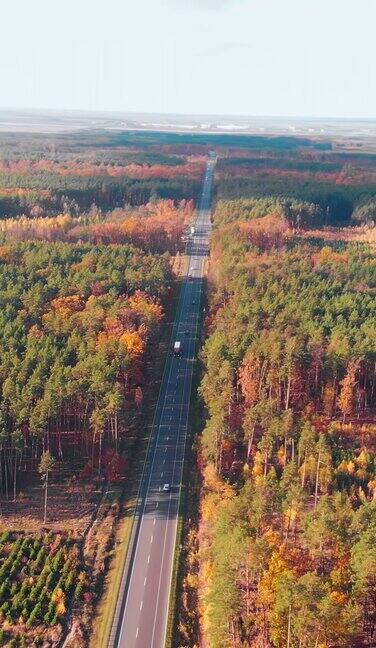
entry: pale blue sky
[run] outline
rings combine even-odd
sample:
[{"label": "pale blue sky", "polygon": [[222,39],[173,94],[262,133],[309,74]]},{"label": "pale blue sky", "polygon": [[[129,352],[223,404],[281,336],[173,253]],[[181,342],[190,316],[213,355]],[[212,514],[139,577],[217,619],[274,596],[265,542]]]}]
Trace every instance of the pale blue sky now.
[{"label": "pale blue sky", "polygon": [[376,0],[63,0],[3,0],[1,9],[0,70],[0,106],[159,112],[362,117],[376,117]]}]

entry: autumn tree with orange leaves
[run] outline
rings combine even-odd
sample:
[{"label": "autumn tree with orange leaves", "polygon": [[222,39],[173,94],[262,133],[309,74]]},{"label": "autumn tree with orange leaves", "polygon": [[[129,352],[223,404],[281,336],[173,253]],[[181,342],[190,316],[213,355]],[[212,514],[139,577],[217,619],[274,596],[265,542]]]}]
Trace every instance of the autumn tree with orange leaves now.
[{"label": "autumn tree with orange leaves", "polygon": [[[106,475],[106,451],[112,448],[117,454],[112,463],[111,474],[120,471],[125,435],[134,434],[142,413],[146,360],[151,352],[156,353],[165,307],[168,303],[172,278],[169,260],[164,256],[152,255],[132,246],[98,247],[88,245],[74,246],[62,243],[42,244],[36,242],[5,246],[1,251],[0,275],[5,286],[11,279],[14,293],[5,317],[1,345],[9,351],[3,355],[1,374],[2,401],[0,412],[2,442],[0,456],[6,477],[2,483],[3,494],[8,495],[10,483],[18,484],[33,467],[44,448],[48,448],[56,459],[56,470],[74,457],[88,460],[92,474]],[[17,349],[12,342],[16,329],[19,341]]]},{"label": "autumn tree with orange leaves", "polygon": [[200,388],[207,416],[199,446],[199,464],[203,480],[199,534],[199,574],[198,593],[201,603],[201,631],[212,648],[263,646],[279,648],[326,648],[371,645],[374,640],[375,615],[371,592],[376,576],[374,553],[370,546],[375,534],[375,339],[373,323],[376,314],[371,275],[374,256],[369,248],[301,242],[292,238],[291,228],[299,229],[294,213],[287,217],[280,199],[256,198],[218,203],[214,217],[210,275],[211,287],[208,335],[201,354],[205,369]]}]

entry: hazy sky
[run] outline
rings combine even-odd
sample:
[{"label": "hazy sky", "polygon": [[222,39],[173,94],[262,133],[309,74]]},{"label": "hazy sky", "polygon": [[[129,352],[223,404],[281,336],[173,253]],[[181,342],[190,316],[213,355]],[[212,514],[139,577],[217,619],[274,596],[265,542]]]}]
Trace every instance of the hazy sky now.
[{"label": "hazy sky", "polygon": [[1,11],[0,68],[0,107],[31,107],[159,112],[366,117],[376,117],[376,0],[63,0],[3,0]]}]

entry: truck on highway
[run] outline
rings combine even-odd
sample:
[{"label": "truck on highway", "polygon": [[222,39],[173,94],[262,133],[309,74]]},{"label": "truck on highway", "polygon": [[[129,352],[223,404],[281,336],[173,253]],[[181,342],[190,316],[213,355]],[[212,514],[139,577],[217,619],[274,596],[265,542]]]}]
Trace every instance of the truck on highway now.
[{"label": "truck on highway", "polygon": [[178,356],[181,355],[181,342],[179,341],[175,341],[174,344],[173,349],[174,355]]}]

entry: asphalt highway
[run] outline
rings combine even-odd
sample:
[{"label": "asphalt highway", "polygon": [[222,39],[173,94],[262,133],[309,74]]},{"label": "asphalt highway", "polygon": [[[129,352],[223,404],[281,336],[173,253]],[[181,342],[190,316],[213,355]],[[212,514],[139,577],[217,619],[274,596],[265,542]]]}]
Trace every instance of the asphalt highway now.
[{"label": "asphalt highway", "polygon": [[[193,373],[201,306],[202,282],[205,258],[208,253],[211,224],[210,219],[211,192],[215,158],[209,156],[194,232],[188,245],[189,265],[187,276],[182,287],[171,339],[171,352],[167,359],[154,418],[147,457],[141,482],[129,550],[123,573],[121,586],[109,644],[110,648],[164,648],[165,643],[177,526]],[[181,356],[175,356],[172,352],[174,341],[181,341]],[[169,491],[162,491],[165,484],[171,486]]]}]

